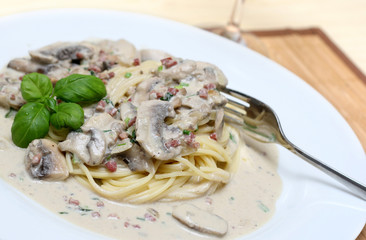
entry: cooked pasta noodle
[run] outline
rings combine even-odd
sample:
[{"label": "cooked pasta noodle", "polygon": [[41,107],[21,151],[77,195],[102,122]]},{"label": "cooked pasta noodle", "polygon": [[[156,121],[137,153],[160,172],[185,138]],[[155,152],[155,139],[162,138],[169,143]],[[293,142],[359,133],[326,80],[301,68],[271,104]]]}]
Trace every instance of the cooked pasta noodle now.
[{"label": "cooked pasta noodle", "polygon": [[234,149],[230,144],[231,140],[227,136],[231,134],[238,136],[236,131],[229,126],[224,125],[224,131],[225,133],[221,143],[211,139],[207,133],[200,134],[196,137],[201,147],[196,151],[188,155],[176,157],[168,161],[155,160],[154,167],[154,171],[149,173],[134,172],[121,163],[116,172],[111,173],[102,166],[96,167],[90,167],[82,163],[73,163],[72,158],[72,154],[67,153],[67,160],[70,172],[79,181],[85,185],[88,186],[101,195],[108,198],[121,200],[132,203],[142,203],[160,200],[165,201],[171,201],[189,199],[212,193],[220,186],[230,181],[231,173],[236,169],[232,166],[239,162],[238,148],[236,143]]}]

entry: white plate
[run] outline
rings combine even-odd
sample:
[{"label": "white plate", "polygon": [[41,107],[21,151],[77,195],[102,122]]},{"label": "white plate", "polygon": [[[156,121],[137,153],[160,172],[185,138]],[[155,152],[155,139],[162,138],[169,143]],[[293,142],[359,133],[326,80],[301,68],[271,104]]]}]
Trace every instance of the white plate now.
[{"label": "white plate", "polygon": [[[227,40],[193,27],[174,22],[143,15],[111,11],[72,9],[53,10],[33,12],[0,18],[0,66],[4,65],[12,58],[26,55],[27,51],[58,41],[78,41],[96,37],[113,39],[124,38],[135,44],[138,48],[147,47],[165,50],[176,56],[211,62],[220,67],[229,78],[229,86],[261,99],[273,107],[280,117],[285,132],[294,143],[321,160],[366,184],[366,164],[365,153],[352,130],[336,110],[319,94],[300,79],[285,69],[258,54]],[[284,183],[283,193],[278,201],[275,215],[264,227],[241,239],[355,239],[366,222],[366,202],[352,195],[344,187],[285,150],[281,148],[279,171]],[[4,183],[0,181],[0,204],[1,208],[0,219],[0,239],[23,239],[28,238],[51,239],[100,239],[100,236],[75,226],[56,216]]]}]

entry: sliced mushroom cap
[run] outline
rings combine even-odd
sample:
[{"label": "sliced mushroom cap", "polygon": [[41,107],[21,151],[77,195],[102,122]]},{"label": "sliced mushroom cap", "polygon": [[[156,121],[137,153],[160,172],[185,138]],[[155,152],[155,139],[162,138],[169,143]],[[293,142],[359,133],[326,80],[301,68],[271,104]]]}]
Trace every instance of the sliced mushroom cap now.
[{"label": "sliced mushroom cap", "polygon": [[122,102],[120,106],[120,112],[122,121],[128,124],[128,121],[126,120],[130,120],[137,116],[137,108],[130,102]]},{"label": "sliced mushroom cap", "polygon": [[23,72],[26,73],[39,72],[43,73],[46,72],[45,66],[34,62],[29,59],[23,58],[15,58],[9,62],[7,67],[8,67],[17,71]]},{"label": "sliced mushroom cap", "polygon": [[139,53],[136,49],[134,45],[127,41],[122,39],[115,41],[110,40],[106,40],[98,41],[97,44],[99,46],[106,52],[112,52],[118,62],[123,65],[132,65],[133,61],[135,58],[139,58]]},{"label": "sliced mushroom cap", "polygon": [[203,210],[191,204],[183,204],[178,206],[173,209],[172,216],[188,227],[203,233],[212,234],[218,236],[222,236],[226,234],[228,230],[228,224],[224,219],[219,216]]},{"label": "sliced mushroom cap", "polygon": [[198,62],[200,61],[196,62],[197,66],[197,74],[196,72],[198,78],[202,78],[206,81],[213,83],[217,85],[217,87],[223,87],[227,85],[228,81],[226,77],[222,71],[216,66],[212,64],[204,62]]},{"label": "sliced mushroom cap", "polygon": [[34,51],[30,51],[29,53],[33,61],[38,62],[44,64],[50,64],[58,62],[59,60],[63,61],[64,60],[73,60],[90,59],[94,54],[93,48],[88,44],[76,43],[61,42],[49,45],[42,48]]},{"label": "sliced mushroom cap", "polygon": [[65,151],[73,153],[78,159],[85,163],[89,162],[90,160],[90,156],[89,152],[87,148],[87,144],[88,144],[91,138],[90,134],[88,134],[80,132],[70,132],[67,137],[65,141],[61,142],[58,144],[59,148],[61,151]]},{"label": "sliced mushroom cap", "polygon": [[149,96],[150,92],[151,91],[156,88],[159,88],[159,86],[165,87],[165,83],[164,79],[156,77],[154,77],[144,81],[138,85],[134,94],[131,100],[132,100],[132,102],[135,106],[139,106],[141,102],[148,100],[149,100]]},{"label": "sliced mushroom cap", "polygon": [[155,49],[143,49],[141,50],[140,51],[141,59],[142,63],[144,61],[150,60],[161,61],[159,60],[166,58],[171,57],[173,56],[163,51]]},{"label": "sliced mushroom cap", "polygon": [[95,166],[100,165],[103,161],[104,156],[106,152],[106,141],[104,133],[101,130],[93,128],[91,130],[90,128],[91,138],[88,144],[87,143],[87,148],[89,152],[90,156],[89,161],[85,163],[91,166]]},{"label": "sliced mushroom cap", "polygon": [[145,153],[141,147],[136,144],[132,144],[132,146],[126,151],[122,153],[124,154],[119,155],[128,166],[129,167],[131,171],[138,172],[153,172],[154,170],[154,165],[151,158],[148,154]]},{"label": "sliced mushroom cap", "polygon": [[164,70],[159,73],[159,76],[164,78],[169,79],[179,80],[184,79],[188,77],[192,76],[193,72],[196,70],[197,66],[196,67],[196,62],[191,60],[183,60],[185,61],[180,62],[176,65],[170,68]]},{"label": "sliced mushroom cap", "polygon": [[215,130],[217,137],[217,139],[220,139],[222,135],[223,131],[224,121],[224,110],[225,109],[221,108],[216,111],[215,126]]},{"label": "sliced mushroom cap", "polygon": [[28,147],[25,157],[25,162],[26,168],[32,177],[39,179],[52,180],[62,180],[66,179],[69,175],[65,157],[58,148],[56,143],[50,140],[44,139],[36,139],[31,142]]},{"label": "sliced mushroom cap", "polygon": [[178,143],[174,146],[169,146],[169,142],[173,140],[179,142],[179,139],[182,135],[182,131],[177,127],[170,125],[168,126],[165,122],[165,118],[175,116],[174,108],[172,104],[169,102],[157,100],[143,101],[137,110],[136,133],[136,139],[147,153],[153,157],[160,160],[168,160],[180,154],[183,148]]}]

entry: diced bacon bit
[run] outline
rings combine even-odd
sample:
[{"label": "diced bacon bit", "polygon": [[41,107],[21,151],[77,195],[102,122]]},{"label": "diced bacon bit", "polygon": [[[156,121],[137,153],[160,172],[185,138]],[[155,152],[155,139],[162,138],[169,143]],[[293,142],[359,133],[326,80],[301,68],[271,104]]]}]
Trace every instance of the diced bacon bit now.
[{"label": "diced bacon bit", "polygon": [[210,84],[206,84],[205,83],[204,88],[208,90],[216,89],[216,85],[213,83],[208,83]]},{"label": "diced bacon bit", "polygon": [[91,215],[93,218],[100,218],[100,216],[101,216],[99,212],[92,212]]},{"label": "diced bacon bit", "polygon": [[20,76],[19,79],[21,81],[22,81],[24,76]]},{"label": "diced bacon bit", "polygon": [[113,78],[115,75],[115,73],[113,72],[109,72],[108,74],[109,78]]},{"label": "diced bacon bit", "polygon": [[117,220],[121,218],[115,213],[112,213],[108,215],[108,218],[111,219],[116,219]]},{"label": "diced bacon bit", "polygon": [[103,201],[99,201],[96,203],[97,207],[104,207],[104,202]]},{"label": "diced bacon bit", "polygon": [[198,93],[199,97],[204,98],[202,99],[207,99],[208,95],[208,93],[207,89],[203,88],[199,90]]},{"label": "diced bacon bit", "polygon": [[132,98],[131,97],[126,101],[131,102],[132,100]]},{"label": "diced bacon bit", "polygon": [[124,227],[127,228],[130,226],[130,223],[126,221],[124,223]]},{"label": "diced bacon bit", "polygon": [[93,71],[97,73],[99,73],[103,70],[100,69],[100,67],[93,65],[94,66],[90,66],[88,69],[89,71]]},{"label": "diced bacon bit", "polygon": [[117,169],[117,162],[113,160],[111,160],[105,163],[105,167],[111,172],[115,172]]},{"label": "diced bacon bit", "polygon": [[144,218],[149,221],[154,222],[156,221],[156,218],[149,213],[145,213]]},{"label": "diced bacon bit", "polygon": [[16,174],[15,173],[11,173],[10,172],[9,177],[14,178],[16,177]]},{"label": "diced bacon bit", "polygon": [[215,132],[210,134],[210,138],[216,141],[217,141],[217,133]]},{"label": "diced bacon bit", "polygon": [[80,202],[77,200],[70,197],[68,203],[76,206],[79,206]]},{"label": "diced bacon bit", "polygon": [[139,229],[142,227],[140,225],[136,224],[135,224],[131,226],[134,228]]},{"label": "diced bacon bit", "polygon": [[64,102],[60,99],[57,99],[57,103],[60,104],[62,102]]},{"label": "diced bacon bit", "polygon": [[41,160],[42,156],[41,154],[36,154],[38,155],[34,155],[32,158],[32,164],[35,165],[39,164],[40,160]]},{"label": "diced bacon bit", "polygon": [[160,92],[158,92],[154,90],[153,89],[150,93],[150,96],[151,94],[152,98],[159,99],[164,96],[164,94]]},{"label": "diced bacon bit", "polygon": [[78,59],[83,59],[84,57],[84,55],[82,53],[78,52],[77,51],[76,56]]},{"label": "diced bacon bit", "polygon": [[103,84],[106,85],[108,84],[108,81],[106,79],[102,79]]},{"label": "diced bacon bit", "polygon": [[177,61],[172,59],[173,58],[169,57],[167,58],[161,59],[161,61],[162,65],[163,65],[167,68],[169,68],[177,64]]},{"label": "diced bacon bit", "polygon": [[175,96],[179,91],[179,89],[173,88],[168,88],[168,92]]},{"label": "diced bacon bit", "polygon": [[10,99],[11,100],[15,100],[16,98],[17,97],[13,94],[11,94]]},{"label": "diced bacon bit", "polygon": [[130,127],[136,123],[136,116],[132,118],[128,123],[128,127]]},{"label": "diced bacon bit", "polygon": [[176,147],[180,146],[181,144],[180,140],[176,139],[171,139],[165,143],[165,145],[167,148]]},{"label": "diced bacon bit", "polygon": [[96,111],[100,112],[104,112],[105,110],[106,102],[104,100],[100,100],[97,105],[96,110]]},{"label": "diced bacon bit", "polygon": [[108,112],[112,117],[116,115],[117,111],[118,111],[117,108],[113,108]]},{"label": "diced bacon bit", "polygon": [[128,133],[127,132],[123,132],[118,135],[121,140],[123,140],[127,138],[128,138]]},{"label": "diced bacon bit", "polygon": [[200,143],[195,141],[195,136],[191,131],[189,135],[185,135],[185,142],[190,146],[195,148],[199,148],[200,147]]},{"label": "diced bacon bit", "polygon": [[137,58],[136,57],[133,61],[133,64],[131,65],[135,66],[139,66],[140,64],[140,60]]}]

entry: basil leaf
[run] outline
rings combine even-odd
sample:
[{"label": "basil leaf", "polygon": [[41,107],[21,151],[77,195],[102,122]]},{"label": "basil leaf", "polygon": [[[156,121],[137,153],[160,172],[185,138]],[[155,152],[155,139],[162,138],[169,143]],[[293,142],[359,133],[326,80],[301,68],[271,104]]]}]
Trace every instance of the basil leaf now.
[{"label": "basil leaf", "polygon": [[48,133],[49,129],[49,122],[50,114],[48,110],[44,104],[36,102],[31,102],[22,106],[16,115],[11,129],[12,137],[13,142],[19,147],[26,148],[32,140],[45,137],[44,136]]},{"label": "basil leaf", "polygon": [[73,74],[69,76],[60,80],[56,83],[54,91],[54,95],[66,102],[72,102],[76,103],[85,102],[94,102],[98,101],[103,98],[106,94],[106,89],[104,83],[99,78],[89,75]]},{"label": "basil leaf", "polygon": [[51,98],[47,98],[45,101],[45,103],[50,110],[53,110],[50,112],[56,112],[58,111],[58,107],[57,102],[55,99]]},{"label": "basil leaf", "polygon": [[59,104],[58,107],[57,112],[51,115],[50,121],[53,126],[57,129],[63,128],[67,128],[68,127],[74,130],[75,130],[81,127],[84,122],[84,112],[81,106],[75,103],[64,103],[66,102]]},{"label": "basil leaf", "polygon": [[31,73],[26,75],[22,78],[21,87],[21,92],[24,99],[28,102],[43,101],[45,97],[49,97],[52,93],[53,88],[50,79],[45,75],[38,73]]}]

